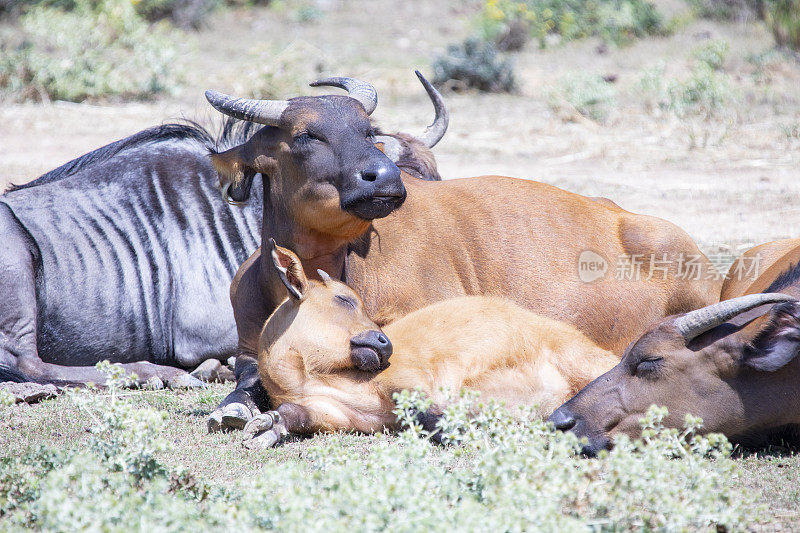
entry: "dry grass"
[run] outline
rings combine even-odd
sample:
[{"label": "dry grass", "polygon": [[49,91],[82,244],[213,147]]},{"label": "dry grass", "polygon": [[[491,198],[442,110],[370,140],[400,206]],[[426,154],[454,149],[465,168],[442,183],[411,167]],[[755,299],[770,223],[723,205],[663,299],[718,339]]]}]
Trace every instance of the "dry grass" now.
[{"label": "dry grass", "polygon": [[[531,47],[516,56],[520,93],[512,95],[459,94],[447,96],[452,118],[449,132],[436,151],[442,176],[453,177],[493,173],[541,180],[582,194],[607,196],[627,209],[666,218],[687,230],[707,253],[735,253],[741,248],[778,238],[797,237],[800,224],[800,138],[791,134],[800,124],[800,63],[780,54],[762,62],[747,59],[772,48],[772,37],[764,26],[693,21],[670,37],[642,40],[627,48],[596,53],[597,41],[584,41],[540,51]],[[417,132],[431,120],[430,105],[411,72],[415,67],[426,71],[434,54],[470,33],[469,9],[458,2],[405,2],[341,0],[325,3],[334,7],[316,24],[299,24],[289,6],[222,12],[199,35],[196,51],[179,60],[190,71],[185,88],[177,96],[154,103],[94,106],[57,103],[49,105],[8,105],[0,108],[0,184],[27,181],[71,158],[151,125],[183,116],[208,121],[216,120],[201,96],[205,88],[246,92],[250,72],[270,72],[274,56],[297,58],[296,72],[274,82],[296,90],[317,73],[352,75],[374,82],[381,98],[375,118],[388,129]],[[724,69],[738,98],[731,110],[734,124],[709,123],[708,128],[727,128],[727,136],[719,143],[691,151],[683,124],[667,112],[649,111],[637,84],[643,71],[663,61],[667,78],[680,79],[691,70],[691,50],[709,36],[729,42],[730,50]],[[296,457],[305,442],[296,441],[264,454],[244,453],[235,434],[206,435],[204,418],[228,389],[218,385],[209,392],[135,392],[137,400],[169,411],[170,437],[175,446],[166,458],[220,484],[256,472],[264,462]],[[15,454],[44,441],[66,447],[81,446],[87,422],[62,399],[37,405],[12,407],[0,431],[3,454]],[[796,456],[765,453],[740,460],[751,476],[740,481],[754,498],[769,504],[775,518],[774,529],[791,530],[800,525],[800,462]],[[617,104],[604,126],[587,121],[566,122],[548,106],[548,95],[563,79],[578,72],[616,75]],[[685,9],[680,1],[662,2],[671,14]]]}]

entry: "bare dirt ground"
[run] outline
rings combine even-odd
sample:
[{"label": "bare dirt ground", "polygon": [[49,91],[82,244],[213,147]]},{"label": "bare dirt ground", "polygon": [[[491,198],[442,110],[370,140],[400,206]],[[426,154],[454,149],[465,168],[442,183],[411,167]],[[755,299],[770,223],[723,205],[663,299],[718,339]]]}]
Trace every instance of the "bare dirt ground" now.
[{"label": "bare dirt ground", "polygon": [[[691,22],[669,37],[643,39],[628,47],[598,53],[595,39],[540,50],[532,45],[514,56],[520,92],[510,95],[446,94],[451,114],[450,130],[435,151],[443,177],[450,178],[491,173],[541,180],[578,193],[609,197],[627,210],[666,218],[688,231],[707,253],[734,255],[757,243],[800,235],[800,138],[791,132],[800,130],[800,62],[781,53],[764,63],[752,58],[773,48],[772,36],[761,24],[721,24],[702,20]],[[176,66],[186,72],[183,90],[156,102],[94,105],[65,103],[4,105],[0,108],[0,185],[26,182],[74,157],[146,127],[184,117],[212,125],[217,118],[201,96],[207,87],[232,92],[256,92],[268,77],[271,89],[285,89],[280,98],[321,92],[303,85],[319,75],[358,76],[375,84],[381,99],[375,117],[386,130],[419,131],[432,119],[430,105],[412,73],[416,67],[431,75],[430,60],[450,42],[461,40],[473,31],[470,3],[378,0],[368,2],[332,1],[318,23],[297,23],[289,9],[261,8],[215,14],[207,28],[187,40],[186,51]],[[723,68],[736,93],[728,121],[714,120],[701,126],[716,138],[707,147],[690,149],[686,126],[668,112],[648,110],[638,83],[643,71],[662,63],[668,79],[681,79],[691,68],[691,50],[709,38],[728,41],[731,50]],[[786,529],[796,528],[799,472],[796,458],[769,454],[763,459],[752,457],[741,462],[752,477],[741,482],[766,502]],[[616,75],[616,104],[606,124],[567,120],[549,105],[563,78],[581,72]],[[203,436],[200,426],[207,412],[201,409],[191,422],[194,439],[238,450],[236,438]],[[662,2],[669,13],[686,9],[681,1]]]},{"label": "bare dirt ground", "polygon": [[[800,63],[784,56],[760,67],[750,58],[773,48],[771,35],[761,24],[721,24],[702,20],[691,23],[670,37],[645,39],[627,47],[597,53],[598,40],[588,40],[540,50],[532,44],[514,57],[520,89],[515,95],[453,94],[446,96],[452,119],[448,134],[435,150],[443,177],[449,178],[492,173],[541,180],[582,194],[607,196],[628,210],[666,218],[687,230],[708,253],[733,252],[748,245],[795,235],[800,217],[800,140],[785,131],[800,124]],[[185,72],[185,84],[178,94],[155,102],[95,105],[66,103],[6,105],[0,109],[0,184],[25,182],[79,155],[148,126],[184,117],[211,124],[217,118],[201,96],[207,87],[239,93],[257,91],[271,71],[281,72],[268,87],[296,91],[277,95],[284,97],[321,92],[303,85],[320,73],[359,76],[375,84],[381,96],[375,119],[388,130],[420,131],[432,118],[429,105],[412,72],[415,67],[431,75],[430,62],[449,43],[471,34],[473,9],[456,2],[345,2],[332,2],[320,22],[296,23],[291,10],[266,8],[218,13],[204,30],[191,38],[177,66]],[[713,121],[701,127],[716,136],[726,130],[724,140],[691,150],[686,128],[670,113],[647,110],[637,82],[645,69],[665,64],[665,78],[680,79],[691,68],[691,50],[709,38],[728,41],[731,49],[723,70],[733,84],[732,125]],[[562,80],[579,72],[617,75],[616,104],[606,124],[565,120],[548,105]],[[668,12],[682,9],[682,2],[666,2]]]}]

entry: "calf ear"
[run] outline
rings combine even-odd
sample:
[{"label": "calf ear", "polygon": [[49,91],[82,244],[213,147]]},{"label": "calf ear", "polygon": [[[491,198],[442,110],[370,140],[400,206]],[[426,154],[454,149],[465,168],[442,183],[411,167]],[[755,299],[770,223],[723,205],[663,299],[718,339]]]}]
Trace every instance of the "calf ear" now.
[{"label": "calf ear", "polygon": [[299,301],[303,299],[308,287],[308,281],[299,258],[291,251],[285,248],[278,246],[275,241],[271,239],[272,248],[271,253],[272,259],[276,269],[291,298]]},{"label": "calf ear", "polygon": [[788,302],[775,305],[770,313],[769,321],[750,344],[744,359],[745,364],[759,371],[776,371],[790,362],[797,356],[800,349],[800,302]]}]

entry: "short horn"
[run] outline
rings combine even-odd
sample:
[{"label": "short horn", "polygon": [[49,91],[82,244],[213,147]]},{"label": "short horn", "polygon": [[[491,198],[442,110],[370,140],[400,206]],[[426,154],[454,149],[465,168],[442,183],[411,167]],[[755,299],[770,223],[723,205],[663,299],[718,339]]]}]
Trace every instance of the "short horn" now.
[{"label": "short horn", "polygon": [[794,297],[781,293],[758,293],[739,297],[713,304],[697,310],[689,312],[675,319],[674,326],[687,342],[705,332],[726,322],[732,318],[744,312],[766,304],[793,301],[797,301]]},{"label": "short horn", "polygon": [[324,86],[331,86],[347,90],[349,96],[360,102],[366,111],[367,115],[371,115],[377,106],[377,92],[371,84],[353,78],[345,77],[332,77],[314,81],[309,85],[313,87]]},{"label": "short horn", "polygon": [[223,114],[239,119],[271,126],[280,126],[282,113],[288,106],[290,102],[282,100],[263,100],[236,98],[213,90],[207,90],[205,95],[210,104]]},{"label": "short horn", "polygon": [[323,282],[325,284],[327,284],[332,281],[332,279],[328,273],[321,269],[317,269],[317,272],[320,278]]},{"label": "short horn", "polygon": [[449,125],[449,113],[447,109],[442,96],[430,82],[416,69],[415,73],[428,94],[433,104],[435,112],[435,117],[433,122],[418,139],[429,148],[433,148],[443,137]]}]

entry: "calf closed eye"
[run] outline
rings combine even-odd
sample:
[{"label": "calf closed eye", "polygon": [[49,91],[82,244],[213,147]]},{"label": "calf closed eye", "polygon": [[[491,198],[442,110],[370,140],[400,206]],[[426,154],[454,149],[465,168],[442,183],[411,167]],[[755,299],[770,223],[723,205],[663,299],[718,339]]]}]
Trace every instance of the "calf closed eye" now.
[{"label": "calf closed eye", "polygon": [[334,299],[336,302],[352,309],[356,309],[357,305],[355,301],[349,297],[340,295],[335,295]]}]

